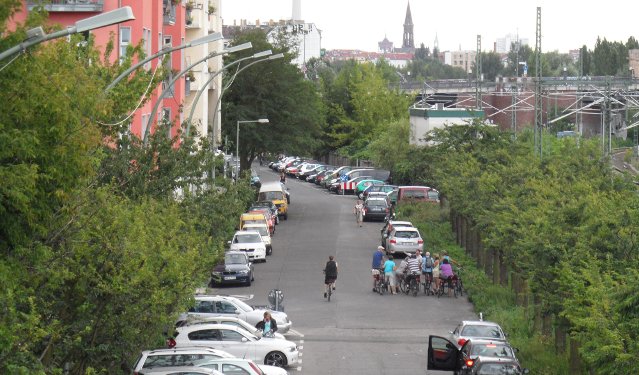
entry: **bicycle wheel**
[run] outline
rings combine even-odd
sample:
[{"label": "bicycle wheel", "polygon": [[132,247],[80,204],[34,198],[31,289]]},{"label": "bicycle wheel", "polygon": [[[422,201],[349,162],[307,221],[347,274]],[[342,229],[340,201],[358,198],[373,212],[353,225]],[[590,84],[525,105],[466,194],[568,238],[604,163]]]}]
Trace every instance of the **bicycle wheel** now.
[{"label": "bicycle wheel", "polygon": [[406,284],[404,280],[403,279],[398,282],[398,286],[401,293],[406,293],[407,291]]},{"label": "bicycle wheel", "polygon": [[418,293],[418,284],[414,277],[412,278],[410,282],[410,289],[414,297],[416,297]]},{"label": "bicycle wheel", "polygon": [[458,282],[458,292],[459,296],[463,296],[463,284],[461,279],[459,279]]},{"label": "bicycle wheel", "polygon": [[332,293],[332,285],[333,284],[329,285],[327,298],[328,300],[328,302],[330,302]]},{"label": "bicycle wheel", "polygon": [[454,282],[452,286],[453,290],[454,297],[457,298],[458,296],[458,291],[457,282]]},{"label": "bicycle wheel", "polygon": [[385,281],[380,281],[378,285],[378,290],[377,290],[380,295],[384,295],[387,289],[387,285]]}]

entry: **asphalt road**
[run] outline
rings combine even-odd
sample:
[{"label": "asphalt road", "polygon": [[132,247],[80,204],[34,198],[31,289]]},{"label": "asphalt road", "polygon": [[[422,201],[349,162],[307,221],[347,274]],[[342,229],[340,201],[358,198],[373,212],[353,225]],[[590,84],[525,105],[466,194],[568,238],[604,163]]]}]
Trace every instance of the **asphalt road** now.
[{"label": "asphalt road", "polygon": [[[323,375],[332,374],[447,374],[439,371],[426,372],[426,354],[429,334],[446,335],[460,320],[476,318],[471,305],[465,298],[432,297],[421,294],[416,297],[401,295],[380,295],[372,292],[371,265],[372,255],[380,240],[381,222],[365,222],[362,228],[357,227],[352,210],[356,197],[331,194],[313,184],[288,178],[287,183],[291,193],[288,220],[281,221],[273,238],[273,255],[255,266],[255,281],[251,287],[227,287],[217,290],[221,294],[255,295],[249,304],[266,305],[268,291],[276,288],[283,291],[285,311],[293,322],[293,330],[286,337],[298,343],[302,356],[300,366],[288,368],[291,374]],[[323,296],[323,269],[329,255],[335,255],[339,268],[337,289],[330,303]],[[278,175],[266,167],[256,166],[262,181],[276,180]]]}]

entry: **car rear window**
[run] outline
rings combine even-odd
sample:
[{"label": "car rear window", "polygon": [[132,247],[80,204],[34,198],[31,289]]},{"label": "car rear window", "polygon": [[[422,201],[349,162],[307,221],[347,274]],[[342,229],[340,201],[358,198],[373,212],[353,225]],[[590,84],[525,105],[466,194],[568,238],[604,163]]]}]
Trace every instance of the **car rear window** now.
[{"label": "car rear window", "polygon": [[237,235],[234,242],[237,243],[256,243],[261,242],[261,237],[257,234],[245,234],[241,235]]},{"label": "car rear window", "polygon": [[385,207],[387,205],[385,200],[379,199],[375,199],[373,200],[369,200],[365,203],[369,206],[383,206]]},{"label": "car rear window", "polygon": [[502,338],[500,330],[496,327],[492,326],[478,325],[466,325],[463,329],[461,333],[462,336],[473,337],[481,337]]},{"label": "car rear window", "polygon": [[427,197],[427,191],[424,189],[404,189],[402,192],[402,198],[424,199],[428,198]]},{"label": "car rear window", "polygon": [[395,237],[402,238],[417,238],[419,237],[418,232],[414,231],[396,231],[395,233]]},{"label": "car rear window", "polygon": [[515,356],[512,348],[507,345],[501,344],[493,344],[477,344],[473,346],[471,354],[473,356],[503,357],[507,357],[514,358]]}]

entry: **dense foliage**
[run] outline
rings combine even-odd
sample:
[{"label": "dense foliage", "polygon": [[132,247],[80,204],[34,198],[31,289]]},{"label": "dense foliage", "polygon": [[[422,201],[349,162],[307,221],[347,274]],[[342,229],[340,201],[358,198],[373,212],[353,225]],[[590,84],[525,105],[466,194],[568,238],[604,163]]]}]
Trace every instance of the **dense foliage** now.
[{"label": "dense foliage", "polygon": [[[31,48],[4,67],[0,74],[0,102],[4,103],[0,117],[0,234],[0,374],[72,373],[125,373],[141,350],[163,345],[163,333],[187,306],[193,290],[205,283],[210,270],[235,226],[235,220],[255,196],[247,183],[231,185],[224,181],[211,182],[202,177],[212,164],[207,145],[187,139],[178,144],[179,138],[167,139],[161,129],[153,134],[146,148],[138,138],[126,136],[126,124],[103,126],[126,116],[137,102],[151,79],[151,72],[140,71],[124,85],[119,85],[105,97],[103,88],[135,58],[140,48],[131,48],[123,64],[108,64],[110,45],[105,56],[100,56],[90,40],[82,44],[76,35],[70,42],[62,40]],[[2,41],[3,51],[25,32],[20,29]],[[29,24],[42,15],[32,11]]]}]

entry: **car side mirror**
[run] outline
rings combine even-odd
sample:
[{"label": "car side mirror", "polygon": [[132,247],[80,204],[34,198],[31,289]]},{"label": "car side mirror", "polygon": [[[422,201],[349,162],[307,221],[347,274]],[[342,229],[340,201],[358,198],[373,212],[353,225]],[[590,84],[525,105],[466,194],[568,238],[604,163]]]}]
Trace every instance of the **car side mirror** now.
[{"label": "car side mirror", "polygon": [[249,340],[245,337],[242,337],[241,341],[243,342],[247,342]]},{"label": "car side mirror", "polygon": [[230,244],[228,245],[232,244],[232,241],[227,241],[227,244]]}]

